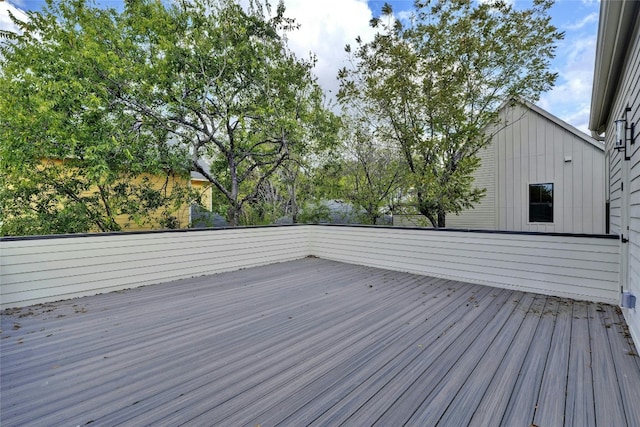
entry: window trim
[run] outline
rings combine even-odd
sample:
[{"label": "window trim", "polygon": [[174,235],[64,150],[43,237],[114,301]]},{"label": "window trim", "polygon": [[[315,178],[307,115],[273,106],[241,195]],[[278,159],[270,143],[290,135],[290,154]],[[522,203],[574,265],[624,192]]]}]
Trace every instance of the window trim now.
[{"label": "window trim", "polygon": [[[533,225],[551,225],[555,224],[555,219],[556,215],[555,208],[555,182],[551,181],[542,182],[538,181],[539,182],[531,182],[527,184],[526,195],[527,193],[527,223]],[[551,204],[551,214],[552,216],[551,221],[531,221],[531,186],[540,186],[542,185],[551,185],[551,195],[552,199]]]}]

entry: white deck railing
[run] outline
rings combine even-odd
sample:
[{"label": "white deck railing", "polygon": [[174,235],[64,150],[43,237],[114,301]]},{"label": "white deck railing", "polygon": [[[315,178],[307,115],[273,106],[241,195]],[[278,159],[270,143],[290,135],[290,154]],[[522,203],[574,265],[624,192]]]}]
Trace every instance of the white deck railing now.
[{"label": "white deck railing", "polygon": [[289,226],[157,232],[5,239],[0,240],[0,308],[16,307],[107,292],[151,284],[314,256],[345,262],[471,282],[493,286],[616,304],[619,298],[619,240],[603,236],[556,235],[527,233],[474,232],[445,230],[317,225]]}]

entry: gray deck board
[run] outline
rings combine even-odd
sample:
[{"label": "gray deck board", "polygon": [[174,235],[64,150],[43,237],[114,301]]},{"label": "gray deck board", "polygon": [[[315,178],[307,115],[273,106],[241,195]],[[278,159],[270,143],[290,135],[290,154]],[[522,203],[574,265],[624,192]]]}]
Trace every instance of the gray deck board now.
[{"label": "gray deck board", "polygon": [[534,337],[529,346],[524,363],[518,373],[518,379],[515,386],[504,417],[501,424],[505,426],[526,425],[527,421],[533,419],[546,362],[549,354],[549,348],[552,336],[554,324],[553,317],[557,310],[557,299],[547,298],[541,312],[539,313],[540,317]]},{"label": "gray deck board", "polygon": [[541,426],[564,425],[566,399],[560,398],[567,389],[567,380],[570,346],[571,342],[570,338],[572,322],[572,303],[561,299],[558,303],[558,308],[553,318],[554,323],[553,332],[538,397],[533,424]]},{"label": "gray deck board", "polygon": [[597,398],[594,399],[596,420],[596,425],[626,425],[626,419],[619,381],[613,361],[608,335],[605,327],[609,322],[604,319],[604,314],[607,310],[600,304],[588,306],[589,326],[591,341],[593,384],[595,393],[611,396],[611,401]]},{"label": "gray deck board", "polygon": [[[478,365],[502,331],[503,327],[513,313],[516,305],[506,298],[503,303],[500,299],[496,299],[496,304],[501,305],[494,316],[476,336],[466,346],[461,348],[460,358],[456,362],[440,380],[420,406],[414,412],[408,422],[412,425],[436,425],[449,406],[451,401],[455,399]],[[394,419],[393,413],[389,412],[389,417],[380,425],[389,425]],[[444,424],[447,425],[460,425],[456,419],[456,424]]]},{"label": "gray deck board", "polygon": [[534,294],[523,294],[515,303],[515,309],[510,319],[503,324],[500,332],[495,338],[487,352],[483,356],[475,367],[444,412],[441,418],[437,421],[443,425],[456,425],[460,426],[475,425],[471,421],[482,399],[486,394],[494,377],[486,374],[488,372],[497,372],[504,360],[534,300]]},{"label": "gray deck board", "polygon": [[[492,335],[498,331],[502,323],[514,307],[506,305],[507,299],[511,293],[507,291],[497,293],[497,297],[491,300],[482,314],[462,330],[453,327],[449,332],[451,339],[451,344],[440,354],[427,366],[415,380],[407,379],[411,385],[404,390],[402,394],[377,422],[381,426],[393,424],[394,420],[402,420],[402,416],[411,417],[408,421],[413,425],[434,425],[439,417],[439,411],[446,409],[446,405],[441,403],[451,401],[455,392],[459,389],[461,381],[468,376],[470,371],[491,341],[492,337],[484,338],[483,333],[486,326]],[[423,418],[427,421],[411,422],[413,418]]]},{"label": "gray deck board", "polygon": [[[628,329],[625,323],[620,321],[620,308],[607,305],[600,305],[606,311],[602,315],[606,331],[608,335],[612,357],[614,361],[613,365],[616,369],[616,375],[618,379],[621,395],[634,394],[640,393],[640,370],[635,368],[638,366],[639,358],[635,357],[636,351],[630,337]],[[628,423],[633,424],[634,422],[640,425],[640,406],[634,405],[632,401],[622,399],[622,403]]]},{"label": "gray deck board", "polygon": [[[465,316],[457,322],[444,326],[443,330],[430,345],[423,347],[424,351],[387,384],[378,390],[375,396],[351,415],[347,421],[352,425],[371,425],[376,422],[386,425],[385,421],[392,419],[398,424],[404,423],[432,392],[441,380],[480,331],[484,324],[493,318],[495,306],[486,299],[480,299],[480,306],[466,311]],[[506,292],[499,292],[499,296],[502,300],[506,296]]]},{"label": "gray deck board", "polygon": [[[472,302],[487,295],[492,290],[488,288],[475,290],[460,286],[458,290],[458,298],[451,301],[450,297],[439,298],[440,307],[445,307],[441,312],[429,311],[425,324],[421,329],[424,335],[406,345],[388,346],[389,351],[392,351],[395,357],[387,359],[386,354],[381,354],[380,361],[383,365],[377,369],[359,372],[357,377],[350,384],[356,385],[349,390],[349,394],[343,397],[331,407],[325,407],[319,417],[312,417],[313,425],[336,425],[348,420],[356,409],[375,399],[381,389],[384,388],[407,368],[414,365],[420,359],[427,362],[450,341],[451,333],[451,325],[468,325],[471,316],[464,317],[466,310],[461,310],[462,307],[475,306]],[[298,418],[294,421],[300,422],[305,420]],[[450,295],[448,288],[445,295]]]},{"label": "gray deck board", "polygon": [[561,425],[640,426],[640,360],[617,307],[485,287],[472,284],[309,258],[302,260],[189,279],[101,295],[4,311],[1,316],[0,353],[0,422],[1,426],[110,425],[293,425]]},{"label": "gray deck board", "polygon": [[588,304],[584,302],[574,302],[573,306],[570,351],[567,381],[567,393],[565,411],[565,426],[579,426],[590,427],[595,426],[595,418],[594,395],[591,354],[591,347],[588,323]]},{"label": "gray deck board", "polygon": [[544,306],[546,298],[540,295],[533,295],[533,302],[526,312],[517,334],[496,370],[490,375],[491,381],[488,387],[482,395],[482,398],[472,418],[470,425],[500,425],[501,421],[505,414],[514,389],[521,372],[540,319],[540,314]]}]

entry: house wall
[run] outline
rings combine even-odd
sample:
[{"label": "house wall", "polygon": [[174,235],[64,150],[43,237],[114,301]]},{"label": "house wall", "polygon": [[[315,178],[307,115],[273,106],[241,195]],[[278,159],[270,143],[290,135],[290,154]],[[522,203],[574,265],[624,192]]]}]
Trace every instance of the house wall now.
[{"label": "house wall", "polygon": [[[191,181],[186,177],[178,174],[160,175],[149,174],[145,173],[138,176],[127,182],[131,184],[139,184],[144,180],[148,180],[151,188],[171,194],[175,189],[180,188],[181,191],[191,188],[201,194],[201,198],[202,206],[211,212],[212,208],[212,188],[210,182],[199,179],[191,179]],[[161,228],[160,221],[162,218],[162,209],[152,213],[140,224],[130,219],[128,214],[121,214],[114,217],[117,224],[121,226],[123,230],[132,231],[137,231],[157,229]],[[190,203],[185,203],[177,208],[170,206],[169,209],[171,214],[177,221],[178,228],[185,228],[189,226],[190,222]],[[60,159],[50,158],[46,158],[41,160],[40,168],[59,168],[65,165],[65,161]],[[92,187],[81,194],[84,197],[93,195],[97,192],[96,188]],[[90,231],[98,232],[97,226]]]},{"label": "house wall", "polygon": [[199,194],[201,198],[201,203],[202,207],[211,212],[213,204],[212,185],[209,181],[196,180],[192,178],[191,181],[191,188]]},{"label": "house wall", "polygon": [[[186,189],[190,186],[188,178],[178,174],[160,175],[156,175],[145,173],[137,176],[127,183],[134,185],[142,183],[144,180],[148,180],[151,188],[171,194],[177,188]],[[123,214],[115,215],[114,219],[119,226],[124,230],[135,231],[156,229],[160,228],[159,221],[162,217],[161,210],[152,213],[145,219],[144,223],[140,224],[130,219],[128,214]],[[171,215],[175,216],[179,228],[184,228],[189,226],[190,220],[190,205],[186,203],[177,209],[172,208]],[[58,168],[65,165],[65,161],[60,159],[51,158],[41,159],[41,168]],[[84,197],[93,195],[97,192],[97,188],[93,187],[81,194]],[[211,203],[211,191],[207,199],[206,192],[203,201]],[[91,232],[99,232],[98,228],[94,227]],[[196,181],[195,185],[199,186],[203,184]],[[190,185],[194,185],[193,181]]]},{"label": "house wall", "polygon": [[[604,167],[604,151],[567,129],[519,102],[515,102],[500,111],[501,125],[494,135],[491,150],[482,153],[482,165],[475,174],[477,188],[487,188],[487,197],[476,209],[468,210],[460,214],[447,216],[447,226],[452,228],[493,229],[501,230],[600,234],[605,232]],[[529,184],[554,183],[554,223],[529,223]]]},{"label": "house wall", "polygon": [[48,236],[44,238],[0,239],[0,308],[22,306],[88,295],[301,258],[310,255],[337,261],[446,278],[493,286],[596,301],[615,303],[618,297],[619,241],[609,237],[448,231],[424,229],[322,225],[288,226],[198,230],[75,236]]},{"label": "house wall", "polygon": [[[624,278],[622,285],[624,289],[633,293],[638,299],[635,309],[622,309],[636,343],[640,342],[640,149],[640,112],[640,13],[636,13],[635,25],[627,52],[623,70],[618,80],[618,84],[611,108],[611,112],[606,127],[605,133],[606,149],[610,156],[609,168],[610,172],[610,232],[618,235],[623,234],[628,237],[628,254],[624,250],[622,264],[627,264],[626,284]],[[635,123],[635,144],[629,146],[631,159],[627,161],[623,160],[624,153],[613,149],[615,134],[615,126],[614,121],[624,116],[624,110],[628,105],[631,109],[627,114],[628,124]],[[629,231],[625,232],[622,218],[623,214],[627,214]]]},{"label": "house wall", "polygon": [[[188,178],[177,175],[173,175],[163,176],[147,174],[143,174],[131,180],[133,184],[141,183],[144,178],[148,179],[152,189],[161,189],[170,195],[175,189],[180,188],[180,191],[185,190],[189,187],[189,182]],[[159,225],[162,218],[162,208],[158,211],[151,213],[144,223],[139,224],[129,218],[128,214],[115,215],[115,221],[121,226],[123,230],[133,231],[148,230],[163,228]],[[171,206],[171,214],[177,221],[178,228],[185,228],[189,226],[190,220],[190,216],[189,203],[185,203],[176,209]]]},{"label": "house wall", "polygon": [[496,195],[497,181],[498,177],[496,172],[497,160],[497,144],[491,143],[477,154],[480,159],[481,165],[474,174],[474,186],[477,188],[485,188],[486,192],[484,196],[476,206],[472,209],[462,211],[458,215],[454,214],[447,215],[446,220],[446,225],[448,228],[479,229],[498,229],[497,194]]}]

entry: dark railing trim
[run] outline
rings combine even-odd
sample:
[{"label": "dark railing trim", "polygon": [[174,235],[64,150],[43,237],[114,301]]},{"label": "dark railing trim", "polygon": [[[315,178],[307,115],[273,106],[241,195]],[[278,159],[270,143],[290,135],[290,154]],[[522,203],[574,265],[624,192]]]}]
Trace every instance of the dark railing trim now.
[{"label": "dark railing trim", "polygon": [[611,234],[596,234],[574,233],[546,232],[520,231],[498,230],[476,229],[437,228],[423,227],[407,227],[379,225],[349,224],[313,224],[311,225],[341,227],[364,228],[395,229],[393,230],[414,230],[442,232],[458,232],[473,233],[496,234],[519,235],[539,235],[552,236],[575,237],[598,238],[612,240],[619,240],[619,236]]},{"label": "dark railing trim", "polygon": [[387,229],[413,231],[457,232],[487,234],[526,235],[537,235],[552,236],[593,238],[613,240],[619,240],[619,236],[610,234],[580,234],[545,232],[516,231],[474,229],[437,228],[419,227],[404,227],[380,225],[344,224],[339,224],[315,223],[313,224],[281,224],[250,226],[200,228],[161,230],[149,230],[96,233],[61,234],[34,236],[12,236],[0,237],[0,242],[35,240],[41,240],[65,238],[97,237],[119,235],[138,235],[145,234],[178,233],[212,231],[218,231],[242,229],[276,228],[283,227],[292,227],[309,225],[335,227]]},{"label": "dark railing trim", "polygon": [[147,230],[127,231],[86,233],[64,234],[41,235],[25,236],[10,236],[0,237],[0,242],[5,241],[36,240],[42,240],[62,238],[74,238],[91,237],[134,235],[172,233],[182,233],[208,231],[220,231],[227,230],[248,229],[286,227],[308,225],[313,224],[274,224],[270,225],[242,226],[230,227],[231,226],[201,228],[173,229],[155,230]]}]

